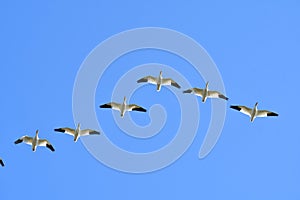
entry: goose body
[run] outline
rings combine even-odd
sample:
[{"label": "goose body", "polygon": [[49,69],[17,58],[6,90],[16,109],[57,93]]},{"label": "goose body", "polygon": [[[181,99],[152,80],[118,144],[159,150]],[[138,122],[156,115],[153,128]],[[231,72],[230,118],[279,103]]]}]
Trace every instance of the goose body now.
[{"label": "goose body", "polygon": [[162,75],[162,71],[160,71],[160,73],[158,77],[148,76],[142,78],[137,81],[137,83],[141,83],[146,82],[152,84],[157,85],[157,91],[160,91],[161,90],[161,86],[164,85],[169,85],[173,86],[177,88],[181,88],[179,84],[174,81],[173,79],[167,78],[163,78]]},{"label": "goose body", "polygon": [[54,129],[54,131],[59,132],[65,133],[74,137],[74,142],[77,142],[78,138],[82,136],[93,135],[100,135],[100,132],[90,129],[85,129],[81,130],[80,128],[80,124],[79,122],[76,128],[77,129],[67,128],[69,127],[61,128]]},{"label": "goose body", "polygon": [[245,106],[235,105],[231,105],[230,108],[237,110],[249,116],[250,117],[250,121],[253,122],[256,117],[263,117],[274,116],[278,116],[278,114],[274,112],[266,110],[258,110],[257,108],[258,102],[256,102],[256,103],[252,109]]},{"label": "goose body", "polygon": [[0,157],[0,164],[3,168],[4,167],[4,163],[2,159]]},{"label": "goose body", "polygon": [[32,151],[36,151],[37,146],[44,146],[48,148],[52,151],[56,151],[55,150],[49,141],[45,139],[39,139],[38,135],[39,131],[37,130],[36,129],[36,133],[35,137],[30,137],[26,135],[21,137],[21,138],[18,139],[13,143],[17,144],[21,143],[25,143],[32,146]]},{"label": "goose body", "polygon": [[133,111],[146,112],[147,110],[142,107],[135,104],[127,104],[126,101],[126,97],[124,97],[123,103],[119,104],[119,103],[112,102],[101,105],[100,104],[100,108],[110,108],[116,110],[118,110],[120,113],[120,115],[123,119],[125,112],[129,111]]},{"label": "goose body", "polygon": [[217,91],[212,91],[208,89],[209,82],[207,82],[206,85],[207,86],[203,89],[195,88],[191,88],[184,91],[182,92],[185,93],[191,93],[197,95],[195,96],[199,96],[202,97],[202,101],[203,103],[205,102],[207,98],[220,98],[226,100],[228,100],[228,98],[219,92]]}]

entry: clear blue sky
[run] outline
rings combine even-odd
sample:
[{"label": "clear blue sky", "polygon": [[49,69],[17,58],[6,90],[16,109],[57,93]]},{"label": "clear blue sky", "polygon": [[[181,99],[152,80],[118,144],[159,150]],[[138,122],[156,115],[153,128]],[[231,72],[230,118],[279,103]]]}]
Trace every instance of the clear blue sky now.
[{"label": "clear blue sky", "polygon": [[[300,199],[300,135],[298,129],[298,96],[300,29],[300,3],[296,1],[259,1],[244,3],[237,1],[191,1],[187,3],[174,3],[174,1],[134,1],[124,2],[118,1],[81,1],[81,3],[70,1],[54,1],[43,3],[35,1],[2,2],[0,9],[1,35],[0,39],[1,63],[0,72],[1,100],[0,155],[6,164],[5,168],[0,168],[0,189],[1,199],[21,199],[25,193],[27,199],[70,199],[225,199],[262,199]],[[201,123],[194,142],[183,156],[169,167],[148,174],[131,174],[114,170],[100,163],[87,151],[81,141],[74,143],[71,137],[53,132],[54,128],[65,126],[73,127],[72,100],[73,87],[77,72],[87,55],[101,42],[113,35],[126,30],[148,26],[163,27],[181,32],[191,37],[204,47],[217,65],[222,76],[229,99],[225,124],[221,137],[212,152],[203,160],[198,159],[198,153],[208,126],[210,115],[210,100],[203,104],[199,101],[201,112]],[[166,124],[160,136],[135,142],[133,138],[125,137],[121,130],[112,122],[111,111],[96,109],[97,116],[101,117],[105,134],[124,149],[139,152],[152,151],[171,140],[174,135],[172,117]],[[123,71],[129,70],[136,65],[150,62],[176,65],[174,57],[161,53],[144,51],[121,59],[109,69],[103,81],[108,80],[111,74],[123,75],[116,71],[125,63]],[[279,113],[279,118],[257,119],[251,124],[248,117],[228,108],[230,104],[243,104],[252,107],[258,100],[259,108],[268,109]],[[14,145],[13,141],[24,134],[33,135],[36,129],[40,129],[40,137],[49,139],[56,149],[54,153],[44,148],[39,148],[34,154],[27,145]],[[153,94],[143,102],[142,94],[138,94],[130,99],[148,107],[152,102],[165,103],[165,99],[173,96],[166,87],[159,93],[154,92],[154,87],[146,86],[144,91]],[[110,100],[109,90],[100,91],[101,84],[96,92],[95,107]],[[203,87],[205,83],[191,72],[183,71],[193,86]],[[133,117],[141,125],[149,123],[149,118],[133,113]],[[168,115],[176,117],[180,114],[177,109],[167,109]],[[178,107],[178,102],[174,101],[169,102],[168,106]]]}]

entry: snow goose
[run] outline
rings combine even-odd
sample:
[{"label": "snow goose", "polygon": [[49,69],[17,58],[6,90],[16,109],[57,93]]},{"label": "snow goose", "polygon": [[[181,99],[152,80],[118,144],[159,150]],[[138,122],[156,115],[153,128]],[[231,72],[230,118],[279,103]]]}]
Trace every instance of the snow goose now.
[{"label": "snow goose", "polygon": [[250,121],[253,122],[256,117],[263,117],[274,116],[278,116],[278,114],[277,113],[266,110],[258,110],[257,108],[258,102],[256,102],[253,109],[249,108],[245,106],[235,105],[231,105],[230,108],[237,110],[249,116],[250,117]]},{"label": "snow goose", "polygon": [[74,142],[77,142],[78,138],[82,136],[93,135],[100,135],[100,132],[93,130],[89,129],[85,129],[81,130],[80,128],[80,124],[79,122],[76,129],[68,128],[69,127],[61,128],[54,129],[54,131],[59,132],[65,133],[74,137]]},{"label": "snow goose", "polygon": [[2,159],[0,157],[0,164],[3,168],[4,167],[4,163]]},{"label": "snow goose", "polygon": [[55,151],[53,147],[48,140],[44,139],[39,139],[38,135],[39,131],[40,130],[36,130],[36,134],[35,137],[31,137],[27,136],[28,135],[23,136],[14,142],[16,144],[22,143],[23,142],[27,144],[32,146],[32,151],[36,151],[37,146],[45,146],[51,150],[51,151]]},{"label": "snow goose", "polygon": [[137,83],[141,83],[145,82],[157,85],[157,91],[160,91],[162,85],[169,85],[173,86],[177,88],[181,88],[180,85],[173,80],[169,78],[163,78],[162,75],[162,71],[160,71],[160,73],[158,77],[148,76],[142,78],[137,81]]},{"label": "snow goose", "polygon": [[228,98],[219,92],[217,91],[211,91],[208,89],[209,81],[208,83],[207,81],[206,86],[204,89],[194,88],[193,88],[183,91],[183,93],[192,93],[196,95],[197,96],[203,97],[202,98],[202,102],[205,102],[207,98],[220,98],[226,100],[228,100]]},{"label": "snow goose", "polygon": [[108,103],[101,105],[100,104],[100,108],[109,108],[120,111],[120,116],[123,118],[126,111],[135,111],[146,112],[146,109],[142,108],[142,107],[135,104],[131,104],[127,105],[126,102],[126,98],[125,96],[122,104],[121,104],[113,102]]}]

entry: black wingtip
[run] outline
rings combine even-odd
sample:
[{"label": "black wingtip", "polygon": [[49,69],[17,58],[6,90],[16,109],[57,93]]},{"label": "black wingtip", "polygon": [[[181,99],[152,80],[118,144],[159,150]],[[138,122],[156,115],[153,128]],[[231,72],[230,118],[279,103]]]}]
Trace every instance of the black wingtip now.
[{"label": "black wingtip", "polygon": [[225,95],[221,94],[220,93],[219,98],[224,99],[227,101],[228,101],[228,97],[224,96]]},{"label": "black wingtip", "polygon": [[0,164],[3,168],[5,166],[3,161],[1,160],[0,159]]},{"label": "black wingtip", "polygon": [[58,128],[59,129],[54,129],[54,131],[59,132],[65,133],[64,132],[66,131],[64,129]]},{"label": "black wingtip", "polygon": [[17,144],[22,143],[23,140],[21,139],[16,140],[14,143]]},{"label": "black wingtip", "polygon": [[230,108],[240,111],[241,109],[239,106],[231,105]]},{"label": "black wingtip", "polygon": [[100,135],[100,132],[96,131],[93,131],[88,134],[92,135]]},{"label": "black wingtip", "polygon": [[134,108],[131,110],[135,111],[146,112],[147,110],[141,107],[137,107],[139,108]]},{"label": "black wingtip", "polygon": [[183,93],[191,93],[193,91],[190,89],[183,91]]},{"label": "black wingtip", "polygon": [[46,144],[47,149],[48,147],[53,153],[55,151],[54,147],[52,145],[48,144]]},{"label": "black wingtip", "polygon": [[112,108],[112,106],[107,104],[103,104],[103,105],[98,106],[101,108]]},{"label": "black wingtip", "polygon": [[179,89],[182,87],[178,84],[176,83],[175,83],[171,83],[171,85]]},{"label": "black wingtip", "polygon": [[142,78],[138,80],[137,79],[137,83],[140,83],[147,82],[147,79],[143,78]]},{"label": "black wingtip", "polygon": [[228,100],[229,98],[223,95],[219,95],[219,98],[221,98],[225,100]]},{"label": "black wingtip", "polygon": [[267,116],[280,116],[276,113],[272,112],[268,113],[267,112]]}]

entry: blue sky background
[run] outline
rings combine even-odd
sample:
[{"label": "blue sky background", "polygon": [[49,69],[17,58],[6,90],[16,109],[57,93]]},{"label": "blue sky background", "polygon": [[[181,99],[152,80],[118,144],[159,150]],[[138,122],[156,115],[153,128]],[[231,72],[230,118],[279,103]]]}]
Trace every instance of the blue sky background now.
[{"label": "blue sky background", "polygon": [[[300,199],[300,136],[297,123],[298,99],[300,27],[299,1],[260,1],[244,3],[237,1],[194,1],[178,3],[157,0],[148,2],[136,1],[121,2],[113,1],[88,1],[84,2],[62,1],[43,2],[31,1],[18,2],[12,1],[1,2],[0,13],[1,35],[0,39],[1,63],[0,72],[1,104],[0,155],[7,166],[0,169],[0,187],[1,199],[20,199],[25,194],[32,199],[60,199],[64,198],[77,199],[221,199]],[[230,99],[228,104],[242,104],[252,107],[258,100],[259,108],[268,109],[279,113],[279,118],[257,119],[251,124],[248,117],[228,109],[225,125],[219,141],[209,156],[202,160],[198,160],[198,153],[208,126],[210,114],[210,101],[204,104],[198,103],[201,110],[201,124],[194,142],[185,154],[172,165],[162,170],[146,174],[127,174],[106,167],[91,156],[80,141],[74,143],[71,137],[53,132],[54,128],[64,126],[74,127],[72,111],[72,94],[74,81],[79,67],[90,51],[102,41],[113,35],[125,30],[147,26],[153,26],[173,29],[192,37],[206,49],[220,70],[226,89],[226,94]],[[166,108],[169,116],[174,116],[174,120],[168,119],[166,126],[155,142],[144,140],[134,148],[128,138],[124,141],[117,139],[123,137],[121,132],[112,122],[111,111],[96,110],[98,116],[106,115],[104,125],[112,124],[110,133],[104,133],[124,149],[135,151],[153,150],[168,142],[174,135],[172,123],[177,121],[178,110],[172,110],[171,106],[175,107],[179,104],[174,100]],[[142,51],[121,61],[128,69],[144,62],[153,62],[176,65],[177,58],[157,52]],[[39,148],[34,154],[27,145],[13,145],[14,140],[25,134],[33,135],[36,129],[40,129],[40,137],[49,139],[56,149],[54,153],[44,148]],[[147,106],[154,101],[165,104],[172,95],[166,87],[157,95],[147,99],[133,96],[132,100]],[[110,100],[109,89],[105,89],[102,95],[99,84],[95,107]],[[191,84],[200,87],[205,84],[201,78],[189,71],[184,71]],[[109,74],[117,73],[118,67],[116,62],[103,78],[108,80],[107,85],[115,84],[109,78]],[[140,124],[148,124],[147,115],[143,116],[132,114],[141,120]],[[146,86],[145,91],[155,94],[154,87]]]}]

